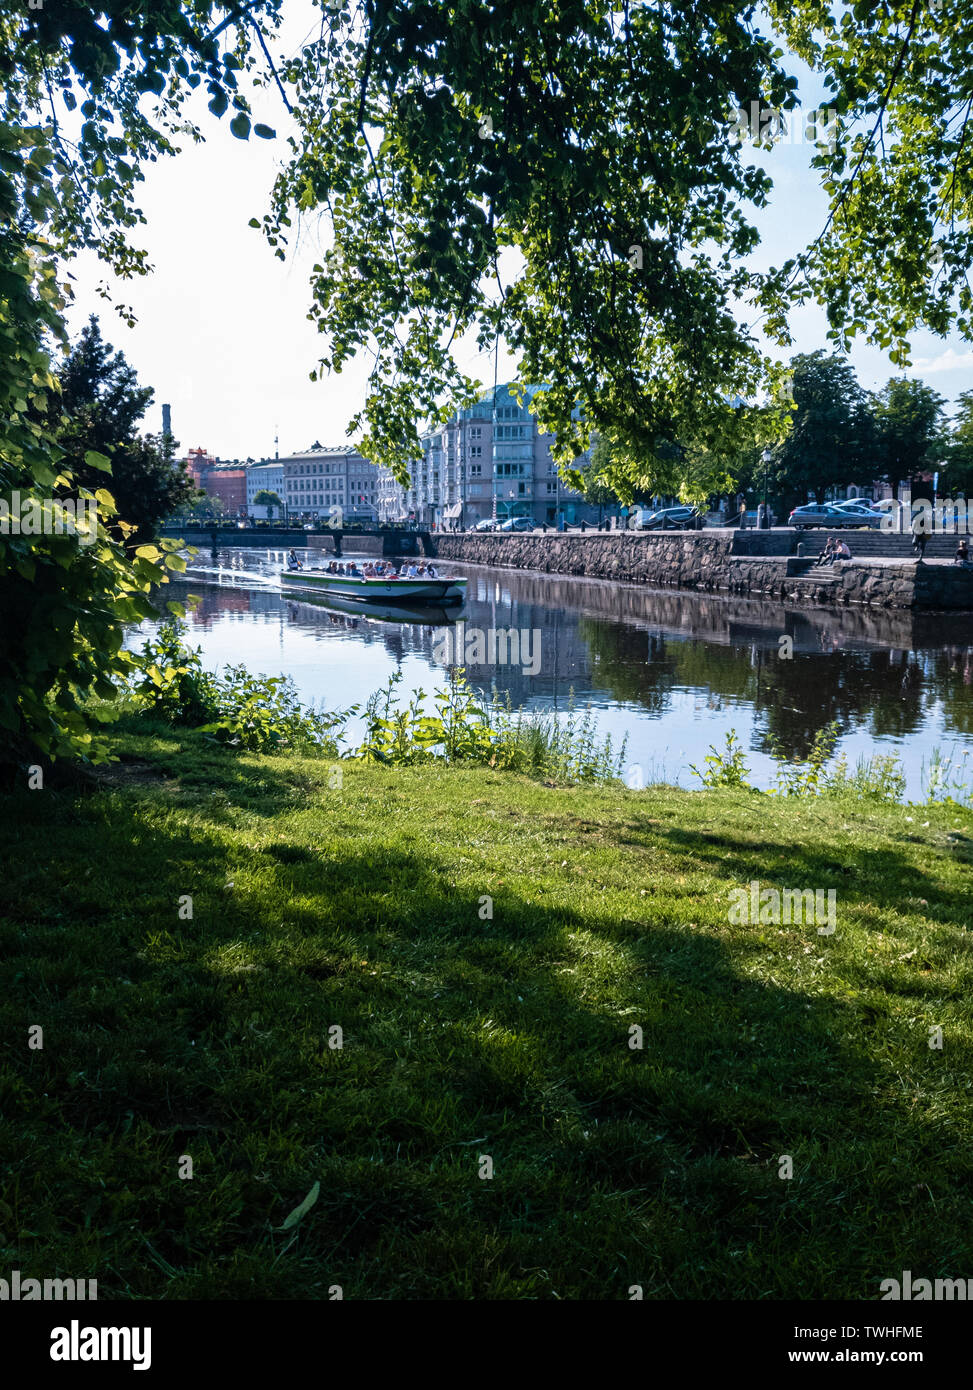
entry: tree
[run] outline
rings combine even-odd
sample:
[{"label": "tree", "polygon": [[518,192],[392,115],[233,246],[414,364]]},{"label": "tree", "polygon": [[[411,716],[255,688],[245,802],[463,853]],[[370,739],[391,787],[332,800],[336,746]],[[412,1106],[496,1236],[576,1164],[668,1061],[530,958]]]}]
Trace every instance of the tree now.
[{"label": "tree", "polygon": [[[174,150],[169,137],[178,129],[192,133],[179,116],[184,96],[206,76],[216,115],[234,101],[236,134],[241,132],[248,104],[233,91],[244,59],[206,29],[215,7],[168,5],[142,14],[121,0],[94,7],[66,3],[35,8],[0,0],[0,443],[0,611],[5,616],[0,672],[0,760],[10,763],[64,755],[102,756],[99,707],[90,698],[111,699],[132,668],[133,658],[122,648],[126,626],[155,613],[148,594],[168,573],[186,569],[174,539],[128,553],[122,543],[131,528],[117,517],[111,492],[103,485],[93,490],[77,480],[51,430],[59,387],[50,351],[67,344],[58,258],[90,246],[121,276],[145,271],[145,255],[128,244],[128,234],[141,218],[133,197],[142,163]],[[86,450],[81,463],[108,483],[112,463],[96,450]],[[97,503],[97,520],[80,527],[70,519],[76,504]],[[255,6],[233,23],[249,27]],[[50,518],[49,529],[34,530],[37,516]]]},{"label": "tree", "polygon": [[[417,453],[416,415],[448,413],[443,394],[471,401],[479,388],[456,369],[447,348],[456,335],[475,326],[485,347],[502,332],[519,358],[522,380],[547,383],[530,402],[541,426],[554,434],[556,459],[567,466],[586,449],[592,430],[609,437],[632,486],[663,487],[659,449],[673,432],[711,442],[741,422],[726,397],[753,398],[768,368],[752,335],[737,323],[733,305],[752,283],[744,262],[758,239],[742,209],[763,204],[771,181],[727,137],[727,111],[759,89],[779,105],[793,102],[793,86],[775,60],[774,47],[749,20],[714,2],[695,7],[572,5],[543,9],[516,0],[501,7],[471,3],[460,26],[448,6],[432,5],[371,13],[365,42],[348,43],[359,14],[331,19],[325,42],[290,65],[286,76],[296,92],[299,135],[294,158],[279,180],[266,232],[281,256],[292,217],[311,209],[325,211],[335,240],[314,272],[312,313],[329,334],[319,370],[337,370],[367,342],[375,348],[375,385],[355,426],[365,425],[364,452],[404,477],[406,460]],[[499,257],[516,247],[522,267],[503,281]],[[682,133],[673,140],[672,111],[680,111]]]},{"label": "tree", "polygon": [[[472,328],[490,349],[502,333],[518,358],[522,380],[548,383],[531,404],[565,466],[584,452],[593,430],[608,437],[626,486],[665,491],[679,473],[664,451],[671,440],[691,440],[701,469],[752,439],[754,402],[775,374],[755,335],[757,320],[774,348],[789,345],[788,310],[810,297],[823,304],[838,345],[863,332],[902,362],[913,326],[973,334],[973,293],[964,278],[973,261],[973,140],[967,138],[973,13],[951,0],[833,8],[814,0],[769,1],[775,33],[823,76],[839,119],[814,159],[831,202],[828,223],[805,250],[769,273],[754,268],[755,219],[772,189],[770,140],[765,171],[730,136],[732,111],[756,101],[791,114],[799,104],[798,83],[762,12],[708,0],[690,6],[574,0],[558,6],[484,0],[336,0],[323,6],[320,30],[278,73],[268,56],[281,0],[134,6],[128,0],[30,5],[0,0],[0,455],[3,486],[42,493],[58,479],[56,446],[43,426],[55,385],[44,340],[65,338],[57,257],[90,247],[122,276],[146,272],[145,254],[129,240],[141,217],[135,194],[145,165],[203,134],[184,112],[187,94],[204,83],[210,112],[240,138],[275,134],[252,118],[243,78],[279,90],[297,128],[263,228],[282,258],[294,217],[325,212],[332,240],[314,273],[312,314],[326,333],[320,370],[338,369],[359,351],[374,352],[363,450],[404,476],[417,450],[416,419],[433,412],[444,418],[478,394],[449,353],[457,334]],[[111,598],[142,586],[155,559],[142,555],[143,568],[102,573],[101,647],[118,651],[121,620]],[[54,587],[77,560],[37,544],[26,557]],[[49,673],[69,670],[81,636],[76,629],[48,645]],[[25,620],[45,630],[42,583],[19,597]],[[0,572],[0,605],[7,609],[7,554]]]},{"label": "tree", "polygon": [[770,0],[770,15],[783,42],[824,79],[829,122],[813,161],[831,202],[826,222],[805,250],[767,277],[759,294],[770,323],[780,328],[794,305],[813,299],[826,308],[831,340],[845,352],[858,335],[886,350],[895,366],[908,365],[910,333],[922,326],[942,336],[955,326],[966,337],[973,336],[973,293],[967,277],[973,258],[970,223],[973,212],[973,147],[968,57],[973,49],[973,9],[954,0],[886,0],[880,5],[831,6],[816,0]]},{"label": "tree", "polygon": [[127,542],[130,547],[152,536],[158,523],[195,494],[195,483],[182,464],[173,459],[173,441],[138,435],[137,426],[154,397],[151,388],[139,386],[134,368],[102,338],[98,317],[92,315],[70,352],[59,375],[60,401],[54,400],[51,430],[64,452],[62,467],[68,466],[77,484],[91,488],[102,482],[84,462],[85,453],[95,449],[111,462],[112,491],[119,518],[132,524],[136,529]]},{"label": "tree", "polygon": [[604,469],[610,466],[610,451],[603,439],[596,437],[589,457],[581,466],[571,470],[571,483],[589,505],[597,506],[599,510],[599,526],[603,522],[604,507],[614,505],[619,500],[613,490],[604,480]]},{"label": "tree", "polygon": [[867,399],[850,364],[844,358],[821,351],[795,356],[790,365],[793,404],[789,429],[773,450],[773,484],[786,509],[806,501],[809,495],[820,501],[829,488],[871,482],[875,476],[874,440]]},{"label": "tree", "polygon": [[945,457],[947,465],[946,482],[942,489],[956,496],[968,496],[973,490],[973,391],[965,391],[958,396],[956,415],[946,442]]},{"label": "tree", "polygon": [[[513,1],[500,7],[473,2],[458,25],[452,7],[434,3],[332,10],[320,41],[287,66],[299,123],[293,158],[278,182],[266,235],[283,258],[294,217],[322,213],[334,242],[314,270],[312,314],[329,337],[318,370],[337,370],[359,350],[375,352],[374,387],[360,416],[366,454],[400,473],[417,448],[415,417],[473,399],[476,387],[458,372],[447,350],[457,334],[475,327],[485,349],[502,333],[520,359],[522,380],[548,382],[530,406],[557,438],[557,458],[568,465],[595,431],[611,438],[631,482],[644,477],[667,430],[698,442],[701,457],[718,459],[729,432],[748,423],[728,400],[754,401],[773,373],[745,321],[752,317],[778,346],[789,345],[788,309],[813,297],[825,306],[833,335],[842,348],[859,332],[904,357],[909,328],[922,323],[941,331],[955,316],[967,332],[971,299],[962,275],[973,259],[969,227],[972,140],[966,140],[968,55],[973,19],[956,4],[896,3],[837,11],[812,0],[769,6],[772,21],[794,51],[824,73],[835,113],[813,159],[832,202],[827,222],[810,246],[765,275],[754,269],[752,253],[759,239],[751,214],[765,204],[773,180],[728,135],[728,114],[753,102],[786,115],[797,111],[797,84],[750,7],[574,4],[545,10]],[[928,262],[939,213],[947,224],[936,244],[943,274]],[[736,304],[757,306],[740,321]],[[927,198],[912,196],[914,174]]]},{"label": "tree", "polygon": [[261,489],[255,495],[253,500],[255,505],[268,507],[283,512],[283,503],[276,492],[266,489]]},{"label": "tree", "polygon": [[877,435],[879,474],[889,482],[897,498],[900,481],[909,480],[913,497],[930,495],[931,489],[920,475],[936,470],[948,451],[944,425],[944,400],[935,390],[916,379],[897,377],[889,380],[871,402]]}]

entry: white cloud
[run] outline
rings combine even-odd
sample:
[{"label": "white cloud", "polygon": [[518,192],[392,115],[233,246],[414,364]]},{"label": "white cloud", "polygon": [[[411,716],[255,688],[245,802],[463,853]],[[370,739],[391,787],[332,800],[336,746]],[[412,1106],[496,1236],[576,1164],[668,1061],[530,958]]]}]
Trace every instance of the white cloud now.
[{"label": "white cloud", "polygon": [[959,370],[973,370],[973,349],[959,354],[954,348],[950,347],[935,357],[921,357],[916,359],[909,370],[926,374]]}]

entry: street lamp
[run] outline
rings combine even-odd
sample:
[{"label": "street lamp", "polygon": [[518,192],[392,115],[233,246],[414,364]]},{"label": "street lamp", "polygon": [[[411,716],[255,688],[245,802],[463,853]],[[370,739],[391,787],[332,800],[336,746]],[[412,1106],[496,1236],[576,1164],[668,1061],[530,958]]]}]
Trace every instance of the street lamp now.
[{"label": "street lamp", "polygon": [[767,505],[767,483],[769,466],[772,461],[772,454],[769,448],[765,448],[762,454],[763,470],[763,515],[764,525],[769,527],[769,515]]}]

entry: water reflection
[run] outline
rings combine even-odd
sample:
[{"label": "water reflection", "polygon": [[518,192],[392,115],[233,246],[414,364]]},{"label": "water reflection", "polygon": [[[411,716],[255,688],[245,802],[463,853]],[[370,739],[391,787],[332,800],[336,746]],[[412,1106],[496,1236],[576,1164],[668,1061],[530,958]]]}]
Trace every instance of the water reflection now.
[{"label": "water reflection", "polygon": [[[291,673],[305,698],[337,706],[364,699],[396,669],[403,672],[403,688],[431,689],[443,679],[441,626],[461,621],[454,634],[510,630],[540,635],[538,674],[527,674],[522,664],[467,663],[471,683],[533,710],[590,704],[599,710],[599,725],[616,740],[628,737],[628,760],[657,775],[692,784],[686,768],[733,727],[749,752],[755,780],[766,786],[773,769],[768,753],[776,743],[793,756],[806,756],[818,731],[834,720],[850,761],[879,752],[894,752],[906,766],[910,794],[918,793],[921,767],[934,747],[973,749],[973,614],[933,616],[890,610],[812,610],[742,598],[644,589],[632,585],[451,565],[441,568],[469,576],[467,599],[461,612],[379,613],[346,601],[296,600],[275,588],[282,554],[238,550],[196,559],[187,583],[174,585],[170,598],[194,591],[202,600],[188,621],[209,665],[242,660],[257,671]],[[782,637],[790,639],[791,659],[781,657]]]}]

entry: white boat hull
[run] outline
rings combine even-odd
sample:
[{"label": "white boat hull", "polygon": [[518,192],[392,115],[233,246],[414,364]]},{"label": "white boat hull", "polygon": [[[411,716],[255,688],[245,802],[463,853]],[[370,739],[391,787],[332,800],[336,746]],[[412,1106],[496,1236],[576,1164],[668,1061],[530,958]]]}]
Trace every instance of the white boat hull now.
[{"label": "white boat hull", "polygon": [[352,598],[367,602],[402,604],[448,603],[462,601],[467,583],[466,578],[416,579],[355,578],[313,570],[284,570],[281,574],[281,585],[289,590],[324,593],[343,598]]}]

